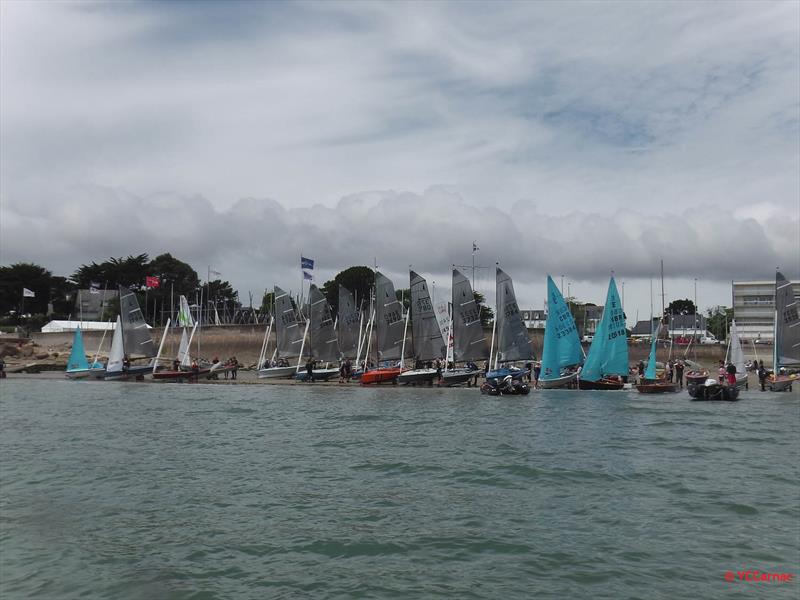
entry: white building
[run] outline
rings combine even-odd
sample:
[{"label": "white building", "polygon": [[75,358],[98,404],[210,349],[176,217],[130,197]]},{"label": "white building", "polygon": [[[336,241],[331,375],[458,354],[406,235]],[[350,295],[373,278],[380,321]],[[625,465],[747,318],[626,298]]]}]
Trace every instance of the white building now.
[{"label": "white building", "polygon": [[[734,318],[736,322],[739,335],[743,340],[750,340],[771,343],[774,337],[774,311],[775,279],[759,281],[733,281],[733,300]],[[800,301],[800,281],[794,280],[792,282],[795,300]]]}]

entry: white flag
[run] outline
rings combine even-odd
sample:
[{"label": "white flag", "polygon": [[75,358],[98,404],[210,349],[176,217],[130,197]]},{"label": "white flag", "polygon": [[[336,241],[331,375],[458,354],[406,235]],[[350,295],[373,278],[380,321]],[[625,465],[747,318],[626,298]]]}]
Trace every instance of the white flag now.
[{"label": "white flag", "polygon": [[35,293],[27,288],[23,288],[23,297],[35,297]]}]

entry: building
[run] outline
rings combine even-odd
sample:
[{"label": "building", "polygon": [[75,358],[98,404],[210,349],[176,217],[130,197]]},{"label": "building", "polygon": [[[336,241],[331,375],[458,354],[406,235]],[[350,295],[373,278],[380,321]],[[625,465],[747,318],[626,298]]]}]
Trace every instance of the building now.
[{"label": "building", "polygon": [[[734,315],[739,335],[742,340],[760,341],[766,343],[772,343],[774,336],[774,313],[775,279],[759,281],[734,281],[732,294]],[[795,301],[800,301],[800,281],[794,280],[792,283]]]},{"label": "building", "polygon": [[75,312],[72,316],[85,321],[102,321],[106,310],[111,302],[117,300],[119,294],[117,290],[99,290],[81,289],[76,292],[75,303]]},{"label": "building", "polygon": [[[707,325],[706,318],[700,314],[689,314],[687,315],[671,315],[669,321],[667,335],[674,340],[687,340],[691,339],[711,341],[715,338],[707,330]],[[631,339],[650,339],[652,334],[653,327],[655,322],[659,321],[659,317],[654,317],[652,321],[648,320],[639,320],[631,331]],[[663,328],[660,335],[665,335]]]},{"label": "building", "polygon": [[546,322],[546,311],[539,309],[531,309],[527,310],[521,310],[522,319],[528,329],[544,329]]}]

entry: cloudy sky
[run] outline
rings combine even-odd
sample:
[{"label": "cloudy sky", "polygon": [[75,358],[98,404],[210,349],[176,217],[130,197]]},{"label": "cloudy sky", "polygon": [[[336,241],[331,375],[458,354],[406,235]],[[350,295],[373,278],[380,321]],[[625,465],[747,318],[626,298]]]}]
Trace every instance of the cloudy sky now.
[{"label": "cloudy sky", "polygon": [[408,264],[446,289],[450,264],[471,265],[472,240],[478,241],[478,289],[491,291],[496,260],[514,278],[521,306],[542,307],[547,272],[581,299],[602,303],[610,272],[625,282],[628,319],[649,314],[651,279],[664,259],[668,298],[692,297],[695,277],[701,306],[730,303],[731,279],[771,279],[778,265],[793,279],[800,276],[800,2],[354,3],[3,2],[0,10],[0,262],[35,261],[62,275],[84,262],[129,254],[171,252],[204,274],[210,264],[246,296],[275,284],[299,288],[299,253],[317,259],[317,278],[323,281],[350,264],[376,264],[405,288]]}]

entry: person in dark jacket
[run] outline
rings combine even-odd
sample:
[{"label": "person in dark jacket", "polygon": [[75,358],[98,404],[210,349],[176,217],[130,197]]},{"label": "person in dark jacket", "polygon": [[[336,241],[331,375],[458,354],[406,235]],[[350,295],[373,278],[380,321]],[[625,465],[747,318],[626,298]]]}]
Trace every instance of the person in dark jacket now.
[{"label": "person in dark jacket", "polygon": [[768,375],[767,371],[762,360],[759,365],[757,372],[761,388],[761,391],[766,391],[765,387],[765,383]]}]

